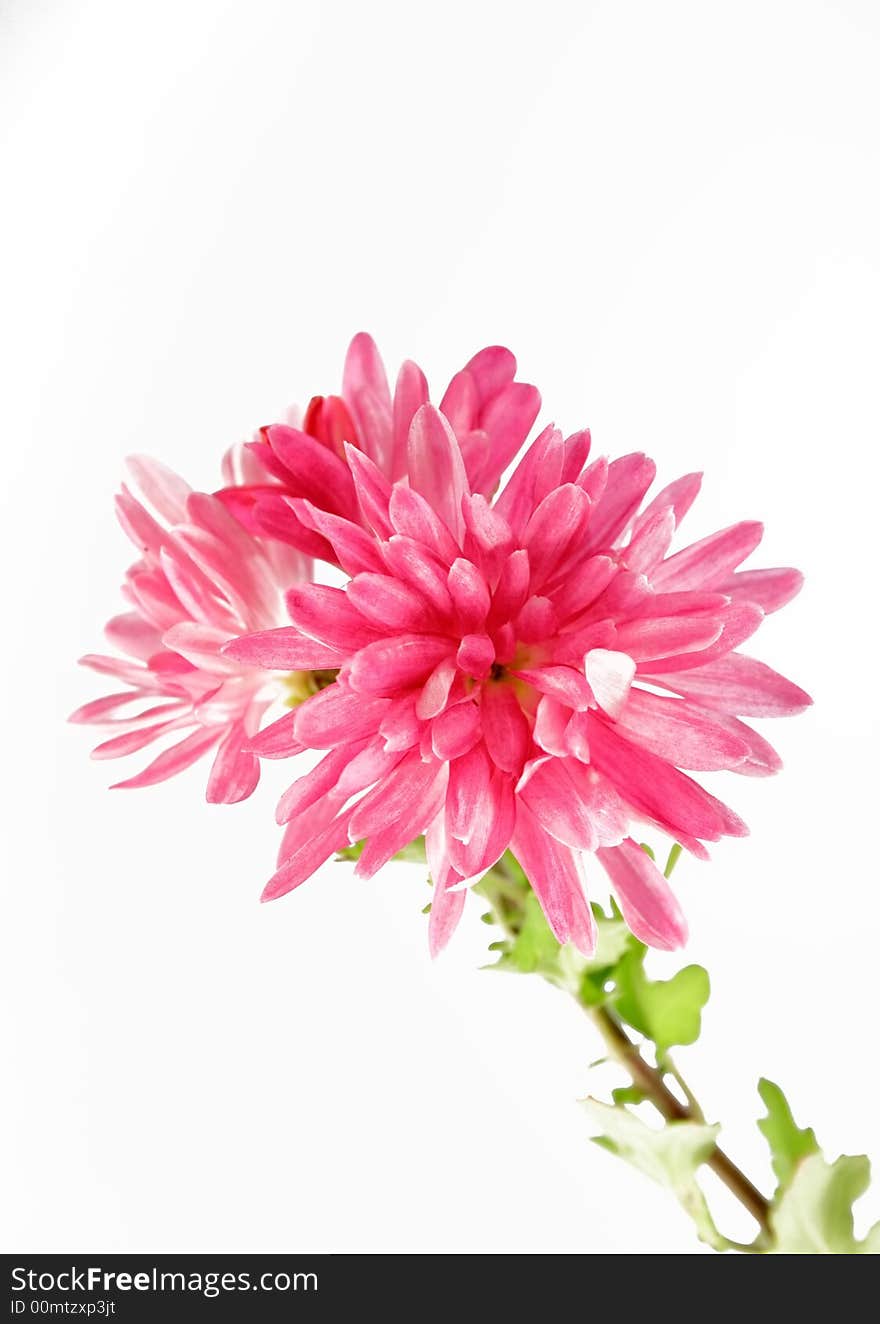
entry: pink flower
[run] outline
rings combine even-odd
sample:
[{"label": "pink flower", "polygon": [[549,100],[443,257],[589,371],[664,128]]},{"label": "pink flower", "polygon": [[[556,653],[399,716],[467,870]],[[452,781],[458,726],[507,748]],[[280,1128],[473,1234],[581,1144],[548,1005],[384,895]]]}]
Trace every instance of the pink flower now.
[{"label": "pink flower", "polygon": [[367,878],[423,831],[434,883],[429,939],[435,952],[448,940],[464,904],[465,890],[510,847],[526,871],[556,937],[590,953],[596,932],[584,889],[583,864],[595,858],[604,869],[632,932],[651,945],[672,949],[686,940],[686,924],[669,885],[631,834],[647,822],[705,858],[704,842],[746,833],[741,819],[684,772],[723,769],[761,776],[778,770],[777,754],[740,716],[768,717],[801,711],[810,701],[803,690],[738,650],[764,618],[796,594],[802,579],[793,569],[737,571],[761,539],[760,524],[739,523],[668,556],[672,537],[700,488],[699,474],[678,479],[640,509],[656,468],[643,454],[588,463],[589,433],[564,438],[552,426],[537,437],[493,506],[470,477],[465,450],[443,412],[423,404],[408,429],[406,459],[394,463],[409,479],[392,484],[374,459],[349,448],[350,479],[360,510],[350,500],[324,532],[354,576],[344,589],[304,583],[287,595],[293,625],[244,637],[223,648],[224,657],[246,666],[338,668],[337,681],[256,736],[249,748],[269,758],[306,747],[326,752],[315,768],[295,781],[279,802],[278,821],[287,824],[280,865],[263,894],[270,900],[301,884],[337,848],[365,839],[356,872]]},{"label": "pink flower", "polygon": [[[141,772],[116,786],[140,787],[162,782],[216,748],[207,788],[208,801],[230,803],[249,797],[259,779],[259,760],[244,747],[258,729],[263,712],[278,695],[282,682],[262,669],[221,655],[221,644],[240,633],[268,628],[286,619],[283,591],[306,574],[307,563],[301,554],[284,545],[262,541],[245,531],[215,496],[192,492],[185,482],[156,461],[137,456],[129,462],[132,475],[158,519],[124,486],[117,499],[117,517],[142,556],[128,571],[123,591],[131,610],[109,621],[106,637],[126,657],[87,655],[82,664],[121,683],[125,689],[90,702],[73,713],[71,722],[99,725],[113,733],[92,752],[96,759],[129,755],[170,736],[172,743]],[[256,466],[249,456],[231,451],[223,465],[227,482],[253,481]],[[134,714],[124,715],[131,704],[147,704]]]},{"label": "pink flower", "polygon": [[[299,426],[282,423],[263,428],[249,448],[260,464],[256,481],[223,489],[217,495],[255,532],[285,541],[311,556],[357,568],[364,540],[359,527],[369,523],[366,512],[382,505],[388,484],[405,477],[408,431],[416,411],[429,399],[428,384],[419,366],[409,361],[402,364],[392,396],[380,354],[370,336],[360,332],[350,344],[345,363],[341,396],[313,397]],[[527,436],[541,405],[537,388],[515,380],[516,361],[510,350],[497,346],[482,349],[452,378],[439,407],[456,434],[471,491],[490,495]],[[337,533],[340,516],[354,525],[343,540]],[[367,457],[375,480],[368,479],[360,455]],[[377,490],[371,494],[365,489],[372,480]]]}]

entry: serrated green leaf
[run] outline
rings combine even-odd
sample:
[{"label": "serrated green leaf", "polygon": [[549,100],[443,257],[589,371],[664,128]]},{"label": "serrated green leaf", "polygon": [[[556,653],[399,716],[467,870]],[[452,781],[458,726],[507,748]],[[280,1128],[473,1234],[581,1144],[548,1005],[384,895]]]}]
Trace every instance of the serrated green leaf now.
[{"label": "serrated green leaf", "polygon": [[856,1241],[854,1234],[852,1205],[868,1188],[870,1181],[870,1163],[866,1156],[842,1156],[830,1165],[820,1153],[812,1153],[802,1159],[789,1184],[771,1210],[770,1221],[773,1242],[770,1253],[783,1254],[880,1254],[880,1223],[874,1225],[864,1241]]},{"label": "serrated green leaf", "polygon": [[758,1127],[767,1140],[771,1151],[773,1169],[780,1187],[785,1187],[790,1183],[799,1164],[807,1155],[820,1152],[814,1131],[810,1128],[802,1129],[797,1126],[790,1107],[781,1088],[769,1079],[763,1078],[758,1082],[758,1092],[767,1110],[767,1115],[758,1121]]},{"label": "serrated green leaf", "polygon": [[701,1028],[701,1013],[710,995],[709,975],[700,965],[688,965],[667,980],[650,980],[645,973],[643,964],[644,952],[642,947],[641,951],[631,950],[620,959],[613,974],[617,987],[612,999],[616,1011],[628,1024],[654,1042],[660,1058],[672,1045],[689,1045],[697,1040]]},{"label": "serrated green leaf", "polygon": [[712,1155],[720,1127],[689,1121],[670,1121],[660,1130],[651,1127],[624,1108],[605,1104],[593,1099],[587,1099],[584,1106],[602,1133],[594,1139],[602,1147],[624,1159],[658,1183],[671,1190],[695,1224],[700,1239],[719,1250],[728,1249],[730,1244],[718,1231],[712,1219],[704,1196],[696,1180],[697,1169]]}]

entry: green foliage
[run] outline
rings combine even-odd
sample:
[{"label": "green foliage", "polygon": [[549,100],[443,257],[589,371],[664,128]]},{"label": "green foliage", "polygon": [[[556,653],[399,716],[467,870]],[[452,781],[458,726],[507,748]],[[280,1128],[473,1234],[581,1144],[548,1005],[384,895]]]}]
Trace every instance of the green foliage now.
[{"label": "green foliage", "polygon": [[717,1230],[710,1214],[705,1197],[696,1180],[697,1169],[712,1155],[720,1127],[689,1121],[671,1121],[660,1130],[650,1126],[623,1107],[605,1104],[593,1099],[586,1099],[585,1105],[591,1118],[600,1130],[595,1143],[624,1159],[656,1182],[670,1190],[695,1223],[700,1239],[720,1251],[732,1246]]},{"label": "green foliage", "polygon": [[[781,1088],[763,1078],[758,1088],[767,1112],[758,1124],[769,1144],[777,1183],[767,1227],[751,1246],[727,1240],[716,1228],[696,1176],[700,1166],[712,1159],[719,1127],[705,1124],[696,1103],[689,1094],[690,1117],[667,1121],[660,1129],[648,1125],[630,1109],[650,1099],[650,1085],[642,1082],[614,1088],[610,1105],[589,1098],[585,1104],[599,1131],[596,1142],[670,1190],[693,1220],[700,1238],[715,1249],[757,1253],[842,1254],[880,1253],[880,1222],[862,1242],[855,1239],[852,1206],[869,1184],[869,1166],[867,1158],[843,1156],[830,1165],[821,1154],[813,1130],[797,1126]],[[693,1044],[700,1035],[702,1012],[710,993],[708,973],[693,963],[663,981],[650,978],[645,969],[647,948],[631,934],[612,900],[610,914],[593,904],[598,940],[593,957],[586,958],[570,944],[560,945],[552,934],[539,903],[516,859],[508,853],[475,889],[490,903],[490,913],[483,918],[502,927],[504,937],[490,945],[499,958],[492,969],[539,975],[572,995],[603,1024],[624,1023],[654,1044],[660,1073],[671,1073],[682,1083],[667,1056],[672,1046]],[[682,851],[676,844],[669,853],[664,872],[669,877]]]},{"label": "green foliage", "polygon": [[[426,860],[424,836],[420,836],[405,847],[392,858],[396,860],[424,864]],[[365,841],[359,841],[338,851],[336,856],[337,860],[357,861],[363,852]]]},{"label": "green foliage", "polygon": [[[648,949],[631,934],[615,906],[608,915],[597,904],[592,906],[597,928],[597,947],[592,957],[586,958],[569,944],[561,946],[553,936],[540,905],[518,863],[509,853],[478,887],[492,904],[496,918],[512,932],[492,949],[501,953],[493,969],[537,974],[575,995],[586,1008],[608,1005],[631,1027],[654,1042],[660,1058],[674,1045],[690,1045],[700,1036],[701,1012],[709,997],[709,977],[701,966],[689,965],[667,980],[651,980],[643,968]],[[672,869],[676,859],[674,846],[666,870]]]},{"label": "green foliage", "polygon": [[780,1087],[766,1078],[762,1078],[758,1085],[758,1092],[767,1110],[767,1115],[758,1122],[758,1126],[768,1142],[771,1152],[773,1169],[781,1189],[789,1185],[801,1160],[809,1155],[819,1153],[819,1148],[814,1131],[810,1128],[802,1129],[797,1126],[790,1107]]},{"label": "green foliage", "polygon": [[702,1009],[708,1000],[710,992],[708,972],[701,966],[693,964],[685,967],[668,980],[650,980],[644,970],[645,949],[639,943],[640,951],[631,947],[619,961],[614,972],[616,990],[611,999],[615,1009],[623,1020],[654,1043],[660,1059],[674,1045],[686,1045],[694,1043],[700,1035]]},{"label": "green foliage", "polygon": [[770,1224],[773,1238],[770,1254],[880,1254],[880,1223],[875,1224],[863,1241],[855,1240],[853,1222],[853,1204],[867,1190],[870,1179],[870,1163],[866,1156],[842,1156],[830,1165],[819,1152],[807,1154],[799,1163],[790,1181],[775,1203],[770,1215]]}]

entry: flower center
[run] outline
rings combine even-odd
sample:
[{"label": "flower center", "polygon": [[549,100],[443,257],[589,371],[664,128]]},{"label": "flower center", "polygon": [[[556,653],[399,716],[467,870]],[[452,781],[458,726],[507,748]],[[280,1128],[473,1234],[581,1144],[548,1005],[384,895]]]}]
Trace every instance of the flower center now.
[{"label": "flower center", "polygon": [[338,675],[338,669],[325,669],[323,670],[295,671],[286,674],[282,679],[283,701],[287,707],[295,708],[316,694],[334,683]]}]

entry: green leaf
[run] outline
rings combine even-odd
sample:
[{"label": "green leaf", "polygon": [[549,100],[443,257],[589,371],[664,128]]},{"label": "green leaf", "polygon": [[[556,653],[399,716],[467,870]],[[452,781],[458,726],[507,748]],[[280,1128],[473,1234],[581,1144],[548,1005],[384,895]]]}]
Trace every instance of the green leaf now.
[{"label": "green leaf", "polygon": [[682,846],[677,842],[671,847],[664,870],[664,875],[667,880],[670,878],[679,858],[682,853]]},{"label": "green leaf", "polygon": [[[419,836],[392,857],[394,860],[421,863],[426,863],[426,857],[424,837]],[[336,858],[340,860],[356,861],[361,857],[366,841],[360,841],[338,850]]]},{"label": "green leaf", "polygon": [[628,1085],[613,1089],[611,1093],[615,1105],[622,1106],[626,1104],[638,1104],[646,1100],[647,1096],[642,1089],[634,1085]]},{"label": "green leaf", "polygon": [[801,1160],[789,1184],[771,1210],[770,1221],[773,1243],[770,1254],[880,1254],[880,1223],[875,1224],[864,1241],[856,1241],[854,1234],[852,1205],[867,1190],[870,1180],[870,1163],[866,1156],[842,1156],[830,1165],[820,1153],[811,1153]]},{"label": "green leaf", "polygon": [[630,1163],[656,1182],[670,1190],[695,1223],[700,1239],[719,1250],[729,1249],[730,1243],[717,1230],[709,1212],[705,1197],[696,1180],[697,1169],[712,1155],[720,1127],[689,1121],[671,1121],[658,1131],[624,1108],[587,1099],[584,1105],[601,1132],[594,1142]]},{"label": "green leaf", "polygon": [[536,896],[530,892],[522,899],[522,917],[518,933],[504,943],[501,957],[492,969],[538,974],[563,987],[576,989],[580,980],[582,958],[572,946],[561,947],[550,929]]},{"label": "green leaf", "polygon": [[758,1126],[768,1142],[771,1151],[773,1168],[780,1188],[787,1186],[791,1181],[799,1164],[806,1156],[820,1152],[814,1131],[810,1128],[802,1129],[796,1125],[789,1105],[780,1087],[764,1077],[758,1082],[758,1092],[767,1110],[767,1116],[758,1121]]},{"label": "green leaf", "polygon": [[645,950],[642,946],[641,951],[631,950],[619,961],[614,974],[617,988],[612,1000],[617,1012],[628,1024],[654,1042],[660,1058],[672,1045],[689,1045],[697,1040],[701,1028],[701,1013],[710,995],[709,975],[703,967],[694,964],[685,967],[668,980],[652,980],[647,977],[643,965]]}]

